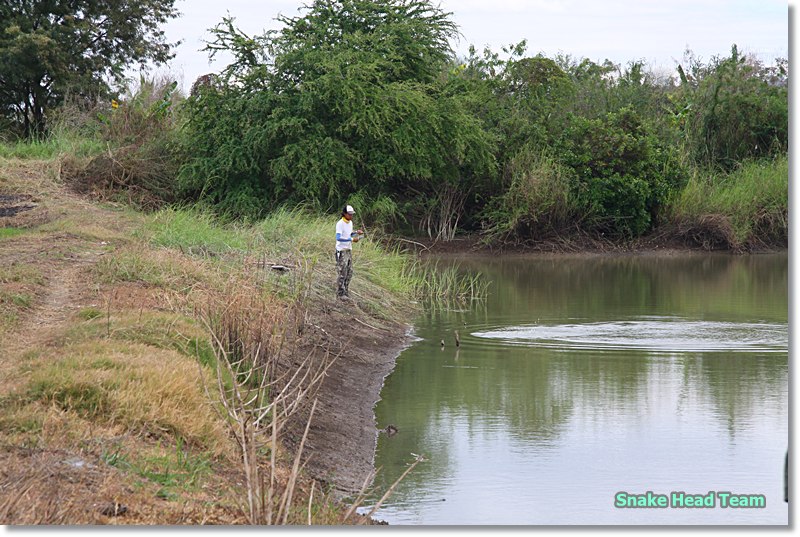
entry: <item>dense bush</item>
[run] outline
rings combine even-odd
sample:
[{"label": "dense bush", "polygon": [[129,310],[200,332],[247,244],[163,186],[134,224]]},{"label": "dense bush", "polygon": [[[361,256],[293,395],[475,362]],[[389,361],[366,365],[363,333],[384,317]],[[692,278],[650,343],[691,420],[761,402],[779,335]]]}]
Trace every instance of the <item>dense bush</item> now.
[{"label": "dense bush", "polygon": [[[768,67],[733,48],[729,56],[701,63],[688,52],[673,76],[654,74],[641,60],[622,65],[566,56],[527,56],[525,41],[498,51],[472,49],[466,58],[456,58],[448,43],[458,32],[449,15],[429,0],[314,0],[295,17],[278,17],[283,28],[256,37],[243,34],[228,17],[214,29],[207,50],[232,54],[233,62],[221,72],[198,78],[188,99],[182,103],[172,84],[142,84],[137,93],[125,92],[117,107],[75,94],[89,104],[89,123],[63,109],[56,128],[50,131],[60,139],[92,138],[82,153],[98,155],[72,173],[84,190],[115,193],[149,207],[168,201],[202,202],[231,217],[263,217],[279,207],[301,206],[319,212],[337,212],[345,202],[356,206],[361,224],[450,241],[460,230],[487,231],[490,237],[518,243],[574,233],[624,240],[639,237],[660,224],[720,220],[687,208],[686,192],[701,192],[696,177],[715,177],[721,186],[741,183],[720,179],[746,166],[758,171],[761,159],[773,167],[788,150],[788,65],[783,59]],[[774,195],[775,181],[750,194],[778,201],[778,209],[744,211],[758,221],[748,228],[780,241],[785,234],[784,204]],[[0,154],[49,154],[73,145],[48,141],[28,153],[16,147],[0,148]],[[713,188],[715,196],[728,187]]]},{"label": "dense bush", "polygon": [[516,154],[507,167],[511,179],[509,187],[501,194],[491,199],[482,214],[486,232],[491,240],[514,243],[525,243],[537,240],[553,238],[563,233],[580,222],[580,212],[576,202],[574,190],[574,173],[550,155],[530,146],[525,146]]},{"label": "dense bush", "polygon": [[655,217],[672,192],[681,186],[686,177],[671,151],[661,146],[633,109],[626,108],[597,119],[589,119],[575,116],[558,145],[560,158],[564,164],[574,170],[576,179],[575,198],[586,216],[585,227],[615,236],[635,237],[650,229]]},{"label": "dense bush", "polygon": [[738,163],[748,159],[768,157],[784,153],[788,150],[788,69],[784,60],[771,67],[766,67],[755,59],[741,55],[734,44],[730,56],[722,59],[716,58],[707,66],[692,60],[685,70],[680,66],[681,88],[671,96],[690,154],[698,164],[732,170]]},{"label": "dense bush", "polygon": [[187,159],[180,173],[181,186],[190,198],[206,197],[224,211],[237,215],[263,215],[282,203],[305,203],[329,211],[348,201],[359,204],[366,221],[393,228],[408,227],[435,238],[452,239],[460,228],[488,230],[492,236],[512,241],[526,241],[573,231],[627,239],[642,235],[658,224],[696,166],[721,166],[787,151],[788,110],[785,66],[767,68],[733,50],[731,57],[704,65],[687,56],[687,67],[677,69],[682,78],[657,77],[639,60],[624,66],[567,57],[525,56],[525,42],[503,49],[504,57],[488,49],[457,61],[446,42],[456,31],[447,14],[423,0],[347,1],[317,0],[298,18],[282,18],[283,30],[252,39],[238,31],[229,19],[216,28],[210,49],[232,51],[236,59],[213,84],[204,86],[190,101],[185,143]]}]

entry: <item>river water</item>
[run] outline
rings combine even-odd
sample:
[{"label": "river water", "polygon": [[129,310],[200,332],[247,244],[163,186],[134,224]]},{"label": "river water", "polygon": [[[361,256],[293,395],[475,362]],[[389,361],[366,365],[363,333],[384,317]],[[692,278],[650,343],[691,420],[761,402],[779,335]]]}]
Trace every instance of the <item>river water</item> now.
[{"label": "river water", "polygon": [[[644,524],[788,524],[788,509],[783,500],[784,459],[788,445],[788,255],[772,254],[751,256],[697,255],[478,258],[458,261],[463,271],[480,272],[492,282],[487,299],[459,311],[428,312],[414,326],[419,339],[399,356],[394,372],[387,378],[375,413],[379,427],[397,426],[397,435],[379,435],[375,466],[381,468],[374,485],[381,494],[418,454],[426,458],[404,479],[376,516],[393,524],[499,525]],[[646,494],[668,495],[680,492],[708,497],[713,490],[714,508],[615,508],[616,493]],[[757,503],[763,494],[766,508],[722,508],[720,492],[731,492]],[[456,348],[454,330],[462,343]]]}]

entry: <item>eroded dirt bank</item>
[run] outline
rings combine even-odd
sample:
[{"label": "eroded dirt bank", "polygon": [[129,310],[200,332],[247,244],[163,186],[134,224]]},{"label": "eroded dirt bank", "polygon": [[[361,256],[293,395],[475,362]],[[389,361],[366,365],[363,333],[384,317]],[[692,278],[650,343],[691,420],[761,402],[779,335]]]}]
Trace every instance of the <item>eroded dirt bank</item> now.
[{"label": "eroded dirt bank", "polygon": [[330,348],[332,354],[337,356],[317,395],[318,405],[309,433],[307,470],[315,478],[331,485],[343,492],[359,491],[372,471],[378,432],[373,409],[379,399],[384,380],[394,367],[397,356],[411,341],[410,326],[401,322],[381,322],[367,315],[358,305],[358,297],[351,302],[339,302],[313,313],[312,322],[317,327],[315,337],[304,341],[303,347],[307,349],[311,345],[323,345]]}]

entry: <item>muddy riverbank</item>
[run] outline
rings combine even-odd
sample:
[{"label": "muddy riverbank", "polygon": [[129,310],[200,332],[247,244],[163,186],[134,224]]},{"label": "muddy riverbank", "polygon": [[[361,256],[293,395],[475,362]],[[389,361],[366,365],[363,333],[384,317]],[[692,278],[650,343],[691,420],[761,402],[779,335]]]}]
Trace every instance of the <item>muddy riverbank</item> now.
[{"label": "muddy riverbank", "polygon": [[[384,380],[392,372],[397,357],[412,341],[411,326],[401,321],[379,321],[361,308],[357,297],[349,302],[336,302],[311,313],[309,325],[313,333],[304,338],[297,354],[302,355],[315,349],[326,349],[335,360],[317,393],[317,407],[312,421],[306,446],[306,469],[311,476],[345,494],[359,491],[372,472],[378,432],[373,408],[379,399]],[[304,423],[305,416],[298,423]]]}]

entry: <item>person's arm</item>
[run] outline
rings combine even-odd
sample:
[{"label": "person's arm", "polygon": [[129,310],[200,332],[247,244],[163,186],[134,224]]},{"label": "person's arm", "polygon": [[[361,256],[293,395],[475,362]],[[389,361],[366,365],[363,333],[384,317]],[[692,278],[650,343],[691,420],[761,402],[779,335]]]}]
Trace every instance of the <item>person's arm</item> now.
[{"label": "person's arm", "polygon": [[337,242],[351,242],[352,240],[352,238],[346,238],[342,237],[340,232],[337,232],[336,234],[336,238]]}]

